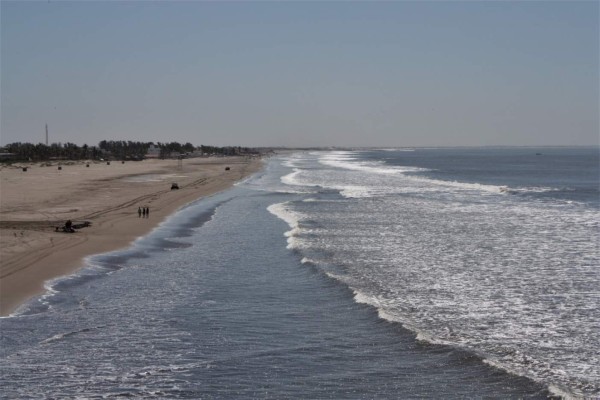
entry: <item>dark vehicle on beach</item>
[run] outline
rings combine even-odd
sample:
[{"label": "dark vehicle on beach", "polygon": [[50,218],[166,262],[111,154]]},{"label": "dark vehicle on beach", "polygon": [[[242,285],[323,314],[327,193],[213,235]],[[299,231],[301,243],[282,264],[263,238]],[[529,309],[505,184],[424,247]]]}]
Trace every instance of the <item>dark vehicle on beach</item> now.
[{"label": "dark vehicle on beach", "polygon": [[61,226],[55,227],[55,231],[58,232],[60,231],[68,233],[74,233],[76,229],[79,229],[91,226],[91,222],[87,221],[73,222],[69,220],[63,225],[65,226]]},{"label": "dark vehicle on beach", "polygon": [[171,190],[175,190],[179,189],[179,188],[178,184],[174,182],[173,184],[172,182],[171,189]]}]

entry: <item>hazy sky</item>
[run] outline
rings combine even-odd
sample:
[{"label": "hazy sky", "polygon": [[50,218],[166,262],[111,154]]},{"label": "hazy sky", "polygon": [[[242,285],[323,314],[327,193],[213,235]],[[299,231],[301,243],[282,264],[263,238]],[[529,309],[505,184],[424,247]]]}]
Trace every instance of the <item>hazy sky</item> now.
[{"label": "hazy sky", "polygon": [[103,139],[191,142],[196,145],[289,146],[591,145],[599,143],[599,2],[504,2],[47,2],[1,2],[1,142],[44,142],[44,126],[48,122],[51,142],[97,143]]}]

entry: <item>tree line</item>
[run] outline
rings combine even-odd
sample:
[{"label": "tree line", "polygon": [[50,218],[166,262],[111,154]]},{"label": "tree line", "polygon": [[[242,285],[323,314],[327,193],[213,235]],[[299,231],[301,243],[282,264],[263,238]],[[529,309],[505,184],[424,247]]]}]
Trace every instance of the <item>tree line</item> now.
[{"label": "tree line", "polygon": [[12,154],[12,159],[31,161],[45,161],[55,159],[79,160],[92,159],[140,160],[145,158],[151,145],[159,150],[159,158],[170,158],[199,152],[208,155],[228,155],[255,154],[260,151],[250,148],[237,147],[195,146],[188,142],[184,144],[176,142],[148,142],[113,140],[103,140],[96,146],[90,146],[86,144],[79,146],[73,143],[54,143],[47,145],[40,143],[36,144],[16,142],[6,145],[2,151]]}]

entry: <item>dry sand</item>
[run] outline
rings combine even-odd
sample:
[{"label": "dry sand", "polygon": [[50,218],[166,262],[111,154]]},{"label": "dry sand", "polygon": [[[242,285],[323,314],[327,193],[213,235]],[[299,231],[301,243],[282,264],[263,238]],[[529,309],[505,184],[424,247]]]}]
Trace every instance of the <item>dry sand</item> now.
[{"label": "dry sand", "polygon": [[[34,296],[43,293],[45,281],[68,274],[82,267],[84,256],[125,248],[138,237],[147,233],[180,207],[196,199],[224,190],[239,180],[259,170],[263,164],[260,160],[237,157],[184,159],[180,164],[178,160],[148,160],[137,162],[91,162],[88,168],[84,162],[62,163],[59,171],[57,163],[22,164],[18,166],[2,166],[0,172],[0,316],[8,315],[22,303]],[[92,225],[72,233],[56,232],[54,227],[61,226],[69,219],[75,222],[90,221]],[[149,218],[138,218],[138,206],[147,206],[150,210]],[[178,182],[179,190],[170,190],[172,182]],[[23,165],[29,167],[25,173],[22,169]]]}]

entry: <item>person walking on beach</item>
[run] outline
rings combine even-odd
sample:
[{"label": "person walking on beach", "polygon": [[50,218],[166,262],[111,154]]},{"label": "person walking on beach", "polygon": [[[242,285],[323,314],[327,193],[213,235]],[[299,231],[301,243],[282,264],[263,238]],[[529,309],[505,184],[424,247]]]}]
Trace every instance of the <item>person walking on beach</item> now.
[{"label": "person walking on beach", "polygon": [[142,211],[141,207],[138,207],[138,216],[140,219],[142,215]]},{"label": "person walking on beach", "polygon": [[145,210],[146,218],[150,217],[149,216],[149,207],[146,207]]},{"label": "person walking on beach", "polygon": [[145,219],[146,215],[146,209],[144,206],[141,210],[142,215]]}]

